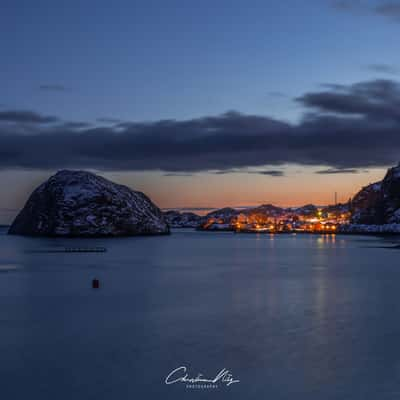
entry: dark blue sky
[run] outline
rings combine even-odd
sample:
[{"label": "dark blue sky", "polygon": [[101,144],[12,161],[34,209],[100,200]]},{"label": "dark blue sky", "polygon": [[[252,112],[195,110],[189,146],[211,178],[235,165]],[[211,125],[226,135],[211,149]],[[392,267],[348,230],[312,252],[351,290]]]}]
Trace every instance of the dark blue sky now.
[{"label": "dark blue sky", "polygon": [[[333,7],[329,0],[246,1],[226,0],[217,1],[136,1],[74,1],[37,1],[3,0],[0,14],[2,71],[0,82],[4,106],[34,110],[76,120],[94,120],[102,117],[135,120],[155,120],[165,118],[186,118],[217,114],[232,109],[243,112],[269,115],[294,120],[302,109],[291,102],[291,98],[318,87],[321,83],[351,83],[380,75],[366,67],[371,64],[400,65],[398,46],[399,24],[377,15],[359,15]],[[65,87],[66,91],[39,90],[40,85],[57,85]]]},{"label": "dark blue sky", "polygon": [[116,0],[112,1],[0,0],[0,47],[1,51],[0,98],[0,186],[9,188],[0,198],[0,222],[9,221],[36,185],[60,168],[82,168],[95,170],[110,178],[146,192],[162,207],[207,207],[238,206],[272,203],[279,205],[327,204],[336,190],[341,201],[347,200],[363,185],[381,178],[386,168],[399,160],[400,148],[400,56],[398,40],[400,31],[400,0],[294,0],[266,1]]}]

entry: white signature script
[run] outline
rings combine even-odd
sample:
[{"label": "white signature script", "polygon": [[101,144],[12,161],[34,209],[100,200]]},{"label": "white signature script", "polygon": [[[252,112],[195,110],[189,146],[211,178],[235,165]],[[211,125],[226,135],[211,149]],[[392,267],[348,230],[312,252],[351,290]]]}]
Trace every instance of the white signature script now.
[{"label": "white signature script", "polygon": [[170,384],[180,383],[193,384],[204,384],[206,383],[211,384],[215,384],[221,382],[229,386],[234,383],[238,383],[241,381],[234,379],[230,371],[224,368],[212,379],[206,378],[199,372],[196,377],[190,377],[185,366],[180,366],[168,374],[165,380],[165,384],[169,385]]}]

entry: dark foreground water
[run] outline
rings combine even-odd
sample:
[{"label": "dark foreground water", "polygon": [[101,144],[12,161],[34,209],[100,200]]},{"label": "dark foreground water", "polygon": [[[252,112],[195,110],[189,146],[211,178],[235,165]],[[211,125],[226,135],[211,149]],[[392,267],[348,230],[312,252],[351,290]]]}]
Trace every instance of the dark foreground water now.
[{"label": "dark foreground water", "polygon": [[[341,399],[399,399],[400,393],[400,251],[378,247],[391,244],[386,240],[370,237],[293,235],[265,236],[179,231],[170,236],[100,240],[33,239],[6,236],[3,229],[0,233],[0,397],[7,400],[168,399],[214,398],[229,399]],[[184,383],[165,385],[167,373],[180,366],[186,366],[192,378],[200,372],[207,378],[213,378],[224,367],[240,382],[227,386],[220,382],[215,389],[188,389]],[[107,246],[107,254],[64,254],[32,251],[71,246]],[[91,279],[100,278],[101,289],[91,289]]]}]

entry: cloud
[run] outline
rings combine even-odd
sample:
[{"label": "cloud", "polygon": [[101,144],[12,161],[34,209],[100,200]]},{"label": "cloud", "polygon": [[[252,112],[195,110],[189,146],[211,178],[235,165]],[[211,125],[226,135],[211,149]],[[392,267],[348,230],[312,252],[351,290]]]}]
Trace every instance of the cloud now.
[{"label": "cloud", "polygon": [[7,110],[5,111],[0,111],[0,122],[26,123],[35,124],[45,124],[57,122],[60,120],[56,117],[50,116],[44,116],[35,112],[23,110]]},{"label": "cloud", "polygon": [[396,2],[392,1],[393,2],[382,2],[382,4],[377,5],[374,9],[375,13],[382,16],[387,17],[394,20],[398,22],[400,22],[400,2]]},{"label": "cloud", "polygon": [[371,119],[390,120],[395,120],[400,121],[400,84],[396,82],[388,80],[375,80],[354,84],[346,87],[335,89],[334,87],[330,90],[320,92],[308,93],[296,99],[299,102],[308,107],[313,108],[320,112],[335,114],[356,115]]},{"label": "cloud", "polygon": [[399,68],[395,66],[384,64],[372,64],[367,66],[367,69],[372,71],[374,72],[386,74],[397,75],[400,73],[400,68]]},{"label": "cloud", "polygon": [[376,1],[372,3],[365,0],[334,0],[332,2],[332,6],[337,9],[346,12],[350,12],[354,14],[365,15],[375,15],[387,18],[393,20],[391,21],[400,22],[400,1]]},{"label": "cloud", "polygon": [[255,170],[253,171],[246,171],[247,174],[254,174],[265,175],[273,177],[281,177],[285,175],[284,172],[285,171],[277,170]]},{"label": "cloud", "polygon": [[355,174],[361,172],[357,169],[341,169],[329,168],[331,169],[320,170],[315,173],[317,174]]},{"label": "cloud", "polygon": [[358,11],[363,9],[365,5],[363,4],[361,0],[333,0],[332,2],[332,6],[337,9],[347,11]]},{"label": "cloud", "polygon": [[320,87],[331,90],[335,90],[337,91],[342,90],[346,90],[347,86],[345,85],[338,84],[334,83],[324,83],[320,84]]},{"label": "cloud", "polygon": [[235,169],[227,169],[223,170],[213,171],[212,173],[219,175],[232,174],[232,173],[249,174],[254,174],[267,175],[275,177],[279,177],[284,176],[284,171],[276,170],[255,170]]},{"label": "cloud", "polygon": [[184,120],[163,120],[152,122],[137,122],[121,124],[116,126],[88,126],[76,125],[31,112],[15,110],[0,114],[0,169],[13,168],[42,169],[77,168],[106,170],[137,171],[150,170],[176,174],[191,174],[202,171],[241,172],[245,171],[272,176],[282,176],[281,166],[292,164],[307,166],[324,166],[328,169],[345,170],[373,167],[384,167],[397,163],[400,158],[400,86],[398,82],[387,80],[375,80],[344,86],[327,88],[303,94],[297,100],[305,109],[304,118],[295,125],[265,116],[244,114],[232,111],[220,115]]},{"label": "cloud", "polygon": [[119,119],[115,118],[111,118],[104,117],[100,118],[97,118],[97,122],[109,124],[118,124],[123,123],[123,121]]},{"label": "cloud", "polygon": [[168,177],[190,177],[194,175],[193,173],[181,172],[171,172],[167,173],[164,173],[163,176]]},{"label": "cloud", "polygon": [[39,89],[44,91],[63,92],[68,91],[68,90],[65,86],[58,84],[43,84],[39,86]]},{"label": "cloud", "polygon": [[279,170],[266,170],[262,171],[255,171],[254,173],[258,174],[271,176],[274,177],[280,177],[284,176],[284,172]]}]

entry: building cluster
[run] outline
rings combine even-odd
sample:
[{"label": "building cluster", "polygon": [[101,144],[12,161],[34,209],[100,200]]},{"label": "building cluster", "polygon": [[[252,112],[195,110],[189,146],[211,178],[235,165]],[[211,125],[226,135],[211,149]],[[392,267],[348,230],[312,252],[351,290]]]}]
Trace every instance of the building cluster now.
[{"label": "building cluster", "polygon": [[332,210],[315,208],[315,211],[305,213],[291,209],[288,209],[283,212],[278,214],[274,213],[270,214],[264,213],[251,213],[242,212],[232,217],[208,218],[201,229],[210,230],[227,230],[234,231],[239,233],[244,232],[264,232],[269,233],[292,232],[325,233],[334,233],[339,229],[340,225],[347,224],[350,218],[350,212],[338,209]]}]

